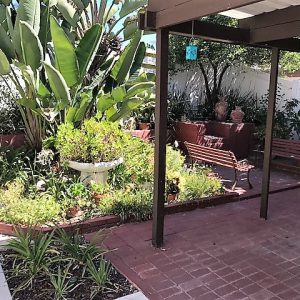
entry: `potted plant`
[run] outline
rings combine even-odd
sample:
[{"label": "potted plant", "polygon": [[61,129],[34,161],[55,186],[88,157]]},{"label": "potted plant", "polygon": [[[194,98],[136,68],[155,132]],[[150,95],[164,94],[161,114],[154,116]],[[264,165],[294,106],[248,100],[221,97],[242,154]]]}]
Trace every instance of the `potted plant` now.
[{"label": "potted plant", "polygon": [[93,118],[92,119],[83,121],[81,128],[75,128],[73,124],[69,123],[66,123],[59,126],[55,144],[56,148],[59,152],[61,160],[66,162],[69,167],[81,172],[81,181],[86,184],[88,184],[92,181],[105,185],[108,177],[108,171],[117,166],[123,162],[122,153],[124,142],[127,138],[127,134],[118,128],[118,124],[106,121],[99,122]]},{"label": "potted plant", "polygon": [[151,100],[150,102],[145,104],[143,107],[142,106],[136,114],[135,112],[135,117],[137,125],[137,129],[140,130],[148,130],[152,129],[154,121],[154,108],[155,106],[153,102]]}]

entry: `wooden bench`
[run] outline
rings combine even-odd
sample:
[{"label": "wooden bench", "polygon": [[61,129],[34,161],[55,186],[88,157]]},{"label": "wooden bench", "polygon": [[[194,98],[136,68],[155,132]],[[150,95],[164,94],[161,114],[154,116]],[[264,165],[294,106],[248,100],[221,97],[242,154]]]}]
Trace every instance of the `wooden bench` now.
[{"label": "wooden bench", "polygon": [[247,173],[247,178],[248,184],[250,189],[252,189],[252,185],[250,181],[250,171],[255,167],[249,164],[245,161],[237,161],[237,160],[233,152],[208,147],[185,142],[185,145],[187,149],[188,155],[192,160],[194,162],[205,162],[214,165],[218,165],[232,169],[235,171],[235,180],[231,190],[234,190],[238,181],[238,172]]},{"label": "wooden bench", "polygon": [[272,155],[273,157],[277,156],[286,158],[290,158],[298,160],[300,160],[300,141],[288,140],[276,138],[273,139],[272,148]]}]

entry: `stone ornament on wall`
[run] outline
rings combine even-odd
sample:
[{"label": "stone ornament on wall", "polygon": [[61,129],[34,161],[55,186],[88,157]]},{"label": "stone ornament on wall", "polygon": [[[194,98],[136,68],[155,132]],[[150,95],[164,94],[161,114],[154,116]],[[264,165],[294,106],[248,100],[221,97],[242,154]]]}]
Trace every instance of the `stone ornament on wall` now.
[{"label": "stone ornament on wall", "polygon": [[231,112],[231,118],[233,122],[233,123],[240,124],[243,122],[243,117],[244,119],[245,114],[242,110],[240,106],[236,106],[235,108],[236,109]]},{"label": "stone ornament on wall", "polygon": [[225,121],[227,117],[228,109],[227,96],[219,96],[219,101],[216,103],[215,108],[215,116],[216,120],[220,122],[224,122]]}]

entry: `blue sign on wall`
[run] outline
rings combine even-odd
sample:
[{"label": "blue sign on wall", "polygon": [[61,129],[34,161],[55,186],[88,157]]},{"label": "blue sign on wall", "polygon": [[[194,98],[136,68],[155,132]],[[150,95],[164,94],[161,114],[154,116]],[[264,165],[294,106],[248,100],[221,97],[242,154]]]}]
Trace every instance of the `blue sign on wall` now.
[{"label": "blue sign on wall", "polygon": [[195,44],[194,46],[192,43],[190,45],[186,47],[186,60],[190,60],[194,61],[197,60],[198,48]]}]

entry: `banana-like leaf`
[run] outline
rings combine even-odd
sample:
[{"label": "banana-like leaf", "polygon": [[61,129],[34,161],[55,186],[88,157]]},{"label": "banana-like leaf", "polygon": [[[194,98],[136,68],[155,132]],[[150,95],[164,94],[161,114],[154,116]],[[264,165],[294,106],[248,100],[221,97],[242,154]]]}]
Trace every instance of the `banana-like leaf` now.
[{"label": "banana-like leaf", "polygon": [[13,23],[12,18],[11,11],[10,7],[6,7],[6,23],[7,21],[8,32],[11,38],[13,37],[14,31]]},{"label": "banana-like leaf", "polygon": [[37,93],[39,96],[43,98],[46,97],[50,96],[51,94],[49,90],[47,88],[42,82],[42,81],[39,80],[37,84]]},{"label": "banana-like leaf", "polygon": [[85,76],[94,60],[96,54],[98,50],[102,35],[102,28],[99,24],[95,24],[97,25],[92,26],[85,34],[81,40],[76,50],[77,60],[78,58],[79,72],[80,78],[81,80]]},{"label": "banana-like leaf", "polygon": [[57,2],[59,1],[55,0],[43,0],[44,4],[45,4],[50,8],[53,6],[57,5]]},{"label": "banana-like leaf", "polygon": [[148,4],[148,0],[125,0],[120,11],[120,17],[122,18],[134,12],[140,8]]},{"label": "banana-like leaf", "polygon": [[62,28],[52,15],[50,18],[50,26],[52,38],[54,46],[56,67],[60,72],[64,78],[69,88],[73,86],[78,82],[78,64],[75,49]]},{"label": "banana-like leaf", "polygon": [[89,93],[83,93],[79,96],[81,97],[80,105],[76,112],[74,117],[73,122],[78,122],[84,119],[85,116],[90,103],[92,99],[92,95]]},{"label": "banana-like leaf", "polygon": [[6,30],[4,31],[8,31],[8,27],[6,17],[6,11],[7,7],[3,5],[0,4],[0,23],[3,27]]},{"label": "banana-like leaf", "polygon": [[99,112],[103,113],[115,104],[115,100],[114,99],[111,95],[111,94],[101,94],[97,97],[97,101],[96,105],[97,109]]},{"label": "banana-like leaf", "polygon": [[134,97],[136,98],[131,98],[123,102],[121,107],[120,110],[109,118],[109,121],[114,122],[118,121],[123,118],[129,115],[133,110],[137,109],[140,105],[144,103],[144,99],[139,97]]},{"label": "banana-like leaf", "polygon": [[150,89],[154,87],[155,83],[153,82],[141,82],[143,83],[138,83],[128,89],[126,95],[125,99],[131,98]]},{"label": "banana-like leaf", "polygon": [[7,34],[5,30],[0,23],[0,49],[4,52],[8,59],[12,59],[15,57],[14,48],[14,47],[11,40]]},{"label": "banana-like leaf", "polygon": [[125,80],[129,73],[133,64],[134,59],[138,49],[142,35],[142,31],[138,30],[135,34],[130,43],[125,49],[116,63],[112,69],[111,75],[114,80],[119,84],[122,84]]},{"label": "banana-like leaf", "polygon": [[91,0],[72,0],[75,5],[76,5],[79,10],[83,10],[84,9],[89,5],[90,1]]},{"label": "banana-like leaf", "polygon": [[22,61],[26,64],[24,65],[30,66],[33,71],[37,70],[41,67],[41,63],[43,59],[43,51],[42,46],[38,37],[33,29],[28,23],[21,21],[20,22],[20,35],[21,41],[22,57]]},{"label": "banana-like leaf", "polygon": [[113,98],[115,102],[116,103],[117,103],[123,100],[126,96],[126,90],[124,85],[122,86],[117,87],[112,90],[111,95]]},{"label": "banana-like leaf", "polygon": [[58,9],[61,13],[64,18],[71,26],[76,27],[78,22],[80,18],[80,16],[77,11],[76,8],[73,7],[71,3],[65,0],[57,0],[57,7]]},{"label": "banana-like leaf", "polygon": [[9,6],[11,2],[11,0],[0,0],[0,4],[2,4],[6,6]]},{"label": "banana-like leaf", "polygon": [[39,38],[44,49],[46,48],[47,41],[48,42],[49,42],[51,37],[50,30],[49,18],[50,16],[50,6],[43,4],[41,4],[41,20],[40,27]]},{"label": "banana-like leaf", "polygon": [[11,71],[10,64],[4,52],[0,49],[0,75],[8,75],[10,72]]},{"label": "banana-like leaf", "polygon": [[139,46],[137,52],[135,56],[135,59],[132,66],[130,70],[130,76],[131,76],[141,69],[146,53],[146,46],[144,42],[141,42]]},{"label": "banana-like leaf", "polygon": [[38,35],[40,28],[40,0],[20,0],[19,5],[17,11],[17,15],[15,23],[14,31],[13,42],[15,49],[16,52],[19,58],[22,57],[22,52],[20,38],[20,28],[19,24],[21,20],[29,24],[33,29],[37,35]]},{"label": "banana-like leaf", "polygon": [[50,86],[57,100],[60,100],[61,102],[59,106],[60,109],[64,109],[70,103],[71,99],[68,86],[67,86],[66,82],[63,77],[52,65],[45,62],[43,62],[48,78]]},{"label": "banana-like leaf", "polygon": [[132,37],[138,29],[138,22],[137,18],[128,17],[124,22],[123,26],[124,26],[123,32],[124,40],[128,40],[132,38]]}]

